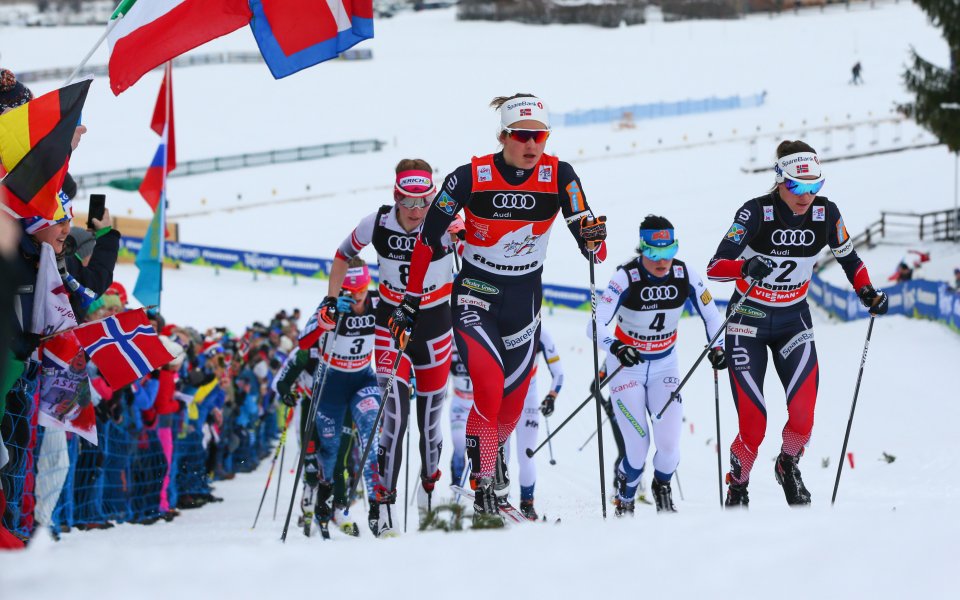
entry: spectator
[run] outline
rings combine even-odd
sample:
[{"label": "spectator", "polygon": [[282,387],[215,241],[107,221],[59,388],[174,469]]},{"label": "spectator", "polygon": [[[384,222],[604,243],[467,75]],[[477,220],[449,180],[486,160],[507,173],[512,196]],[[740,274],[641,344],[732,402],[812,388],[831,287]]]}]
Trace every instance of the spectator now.
[{"label": "spectator", "polygon": [[959,292],[960,292],[960,267],[954,269],[954,275],[955,279],[954,284],[954,289]]}]

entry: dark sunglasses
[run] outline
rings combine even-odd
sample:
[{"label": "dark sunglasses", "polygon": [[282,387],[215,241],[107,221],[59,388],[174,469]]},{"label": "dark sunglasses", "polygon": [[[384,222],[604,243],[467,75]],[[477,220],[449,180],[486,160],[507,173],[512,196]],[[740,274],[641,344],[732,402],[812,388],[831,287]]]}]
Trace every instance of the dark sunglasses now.
[{"label": "dark sunglasses", "polygon": [[516,141],[521,143],[525,143],[532,139],[535,143],[540,144],[545,143],[550,134],[550,130],[540,130],[504,128],[503,131]]}]

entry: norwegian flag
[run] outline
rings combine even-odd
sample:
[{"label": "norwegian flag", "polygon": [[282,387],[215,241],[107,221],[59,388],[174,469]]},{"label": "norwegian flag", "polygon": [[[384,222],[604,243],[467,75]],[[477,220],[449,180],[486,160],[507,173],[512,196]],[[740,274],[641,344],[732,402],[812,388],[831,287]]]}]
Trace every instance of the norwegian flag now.
[{"label": "norwegian flag", "polygon": [[521,108],[520,111],[520,116],[528,116],[526,117],[532,116],[532,109],[528,108]]},{"label": "norwegian flag", "polygon": [[801,163],[796,165],[797,173],[798,175],[803,174],[808,174],[809,172],[809,165]]},{"label": "norwegian flag", "polygon": [[143,308],[123,312],[103,320],[89,323],[74,330],[78,340],[99,370],[110,387],[117,389],[126,386],[154,370],[162,367],[171,362],[174,358],[165,348],[159,339],[156,332],[149,323]]}]

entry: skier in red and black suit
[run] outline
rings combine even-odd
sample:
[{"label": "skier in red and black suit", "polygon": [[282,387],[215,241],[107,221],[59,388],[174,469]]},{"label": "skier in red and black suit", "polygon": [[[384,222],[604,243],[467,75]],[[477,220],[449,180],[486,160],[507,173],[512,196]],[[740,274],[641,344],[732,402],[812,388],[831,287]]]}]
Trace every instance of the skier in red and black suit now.
[{"label": "skier in red and black suit", "polygon": [[836,204],[817,194],[824,184],[820,162],[813,148],[801,141],[784,141],[777,147],[776,184],[770,193],[746,202],[738,211],[707,270],[708,278],[718,281],[736,281],[736,290],[730,303],[732,307],[749,287],[748,278],[759,282],[727,327],[725,341],[732,391],[739,417],[739,432],[731,447],[731,470],[728,476],[727,507],[748,505],[747,483],[767,426],[763,385],[767,362],[767,347],[771,349],[775,366],[786,394],[788,419],[783,431],[783,444],[774,470],[789,505],[807,505],[811,500],[797,465],[812,432],[819,373],[811,319],[806,294],[819,251],[828,244],[858,295],[871,314],[886,314],[889,302],[885,293],[873,288],[866,268],[856,253]]},{"label": "skier in red and black suit", "polygon": [[[371,505],[370,524],[380,538],[396,536],[392,518],[392,507],[396,500],[396,485],[403,457],[403,440],[410,411],[411,376],[415,375],[418,425],[420,430],[421,484],[417,489],[418,505],[423,515],[431,509],[432,492],[441,475],[439,465],[442,443],[440,424],[448,380],[453,344],[450,308],[454,238],[444,230],[436,237],[440,249],[431,256],[420,275],[417,289],[422,292],[422,306],[425,317],[415,330],[411,343],[406,346],[391,389],[387,390],[378,453],[381,484],[377,486],[377,503]],[[385,386],[397,357],[397,347],[387,328],[389,316],[403,298],[411,269],[410,262],[417,236],[436,193],[431,165],[421,159],[403,159],[397,165],[393,205],[385,205],[363,219],[339,247],[331,269],[328,297],[319,316],[331,326],[335,319],[335,301],[346,271],[346,261],[371,243],[376,251],[379,265],[379,290],[381,301],[376,312],[376,370],[381,387]]]},{"label": "skier in red and black suit", "polygon": [[526,93],[496,98],[490,105],[499,110],[501,152],[473,159],[450,174],[429,211],[412,258],[407,293],[391,319],[390,328],[395,338],[402,339],[419,319],[423,278],[432,257],[443,248],[442,238],[458,211],[464,209],[466,233],[462,269],[454,282],[452,298],[454,333],[459,354],[466,364],[474,386],[474,405],[468,418],[466,447],[471,463],[472,485],[476,488],[475,521],[501,522],[497,501],[505,503],[509,485],[501,448],[519,420],[537,353],[542,292],[541,276],[550,229],[559,212],[585,255],[600,263],[606,255],[604,217],[594,218],[573,167],[543,152],[550,132],[548,113],[541,100]]}]

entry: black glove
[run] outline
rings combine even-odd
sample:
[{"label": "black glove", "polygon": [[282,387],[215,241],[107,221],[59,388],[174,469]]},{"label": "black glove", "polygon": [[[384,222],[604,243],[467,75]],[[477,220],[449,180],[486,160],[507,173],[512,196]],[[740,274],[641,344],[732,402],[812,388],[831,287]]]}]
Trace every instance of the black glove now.
[{"label": "black glove", "polygon": [[713,347],[708,353],[707,358],[715,370],[723,370],[727,368],[727,364],[725,354],[723,348],[719,347]]},{"label": "black glove", "polygon": [[587,216],[583,216],[580,221],[580,237],[585,242],[591,242],[598,243],[605,240],[607,233],[605,224],[606,220],[606,216],[601,216],[594,218]]},{"label": "black glove", "polygon": [[298,400],[298,396],[291,392],[282,395],[281,400],[283,404],[291,408],[295,408],[297,404]]},{"label": "black glove", "polygon": [[388,321],[388,327],[393,337],[401,347],[405,347],[413,327],[416,321],[419,311],[420,298],[409,295],[405,295],[402,301],[393,311]]},{"label": "black glove", "polygon": [[338,314],[337,305],[337,298],[326,296],[317,308],[318,325],[323,329],[329,330],[335,327]]},{"label": "black glove", "polygon": [[544,417],[548,417],[552,415],[555,408],[555,404],[556,394],[552,391],[546,395],[540,406],[540,410]]},{"label": "black glove", "polygon": [[612,342],[609,352],[613,353],[624,367],[632,367],[642,362],[644,362],[639,351],[635,347],[623,344],[620,340]]},{"label": "black glove", "polygon": [[872,285],[866,285],[858,290],[857,294],[864,306],[868,308],[868,312],[872,315],[882,315],[887,313],[889,308],[888,296],[882,291],[874,289]]},{"label": "black glove", "polygon": [[774,269],[774,265],[770,260],[760,256],[754,256],[744,262],[741,269],[741,273],[744,278],[749,276],[757,281],[761,281],[772,273]]}]

